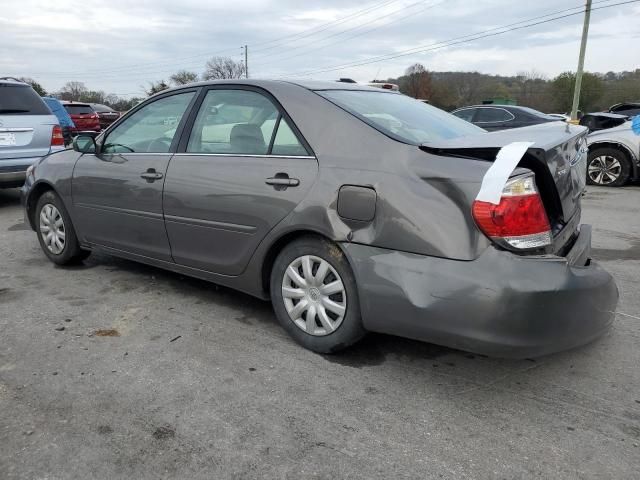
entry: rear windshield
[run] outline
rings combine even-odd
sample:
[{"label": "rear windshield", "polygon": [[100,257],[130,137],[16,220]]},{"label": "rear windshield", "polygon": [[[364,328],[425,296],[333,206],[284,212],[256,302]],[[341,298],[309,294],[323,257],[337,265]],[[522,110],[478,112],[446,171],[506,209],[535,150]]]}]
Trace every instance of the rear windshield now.
[{"label": "rear windshield", "polygon": [[451,114],[425,103],[404,95],[391,93],[349,90],[329,90],[316,92],[385,134],[402,142],[418,145],[446,139],[479,134],[486,131]]},{"label": "rear windshield", "polygon": [[73,115],[86,114],[90,114],[94,113],[94,111],[92,107],[88,105],[75,105],[65,104],[64,107],[65,107],[69,114]]},{"label": "rear windshield", "polygon": [[539,117],[541,117],[553,120],[557,120],[557,118],[539,111],[531,108],[527,107],[520,106],[519,109],[532,115]]},{"label": "rear windshield", "polygon": [[52,115],[52,113],[38,94],[30,86],[4,84],[0,83],[0,115]]}]

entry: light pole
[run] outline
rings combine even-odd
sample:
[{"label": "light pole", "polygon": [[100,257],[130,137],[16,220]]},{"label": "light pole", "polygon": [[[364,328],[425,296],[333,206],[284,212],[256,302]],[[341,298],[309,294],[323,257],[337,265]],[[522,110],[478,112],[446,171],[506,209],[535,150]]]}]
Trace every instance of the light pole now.
[{"label": "light pole", "polygon": [[245,76],[248,80],[249,77],[248,60],[248,47],[246,44],[244,47],[245,65]]},{"label": "light pole", "polygon": [[580,96],[586,46],[588,35],[592,0],[586,0],[585,12],[582,36],[579,58],[575,81],[573,103],[571,113],[571,120],[577,120],[577,113],[579,105]]}]

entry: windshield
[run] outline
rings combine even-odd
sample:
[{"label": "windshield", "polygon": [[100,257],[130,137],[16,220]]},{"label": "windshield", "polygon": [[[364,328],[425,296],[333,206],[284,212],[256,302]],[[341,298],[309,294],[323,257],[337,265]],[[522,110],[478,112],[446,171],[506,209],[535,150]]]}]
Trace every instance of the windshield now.
[{"label": "windshield", "polygon": [[390,137],[403,142],[418,145],[451,138],[474,135],[486,132],[478,127],[444,111],[404,95],[391,93],[350,90],[327,90],[316,92],[331,101]]}]

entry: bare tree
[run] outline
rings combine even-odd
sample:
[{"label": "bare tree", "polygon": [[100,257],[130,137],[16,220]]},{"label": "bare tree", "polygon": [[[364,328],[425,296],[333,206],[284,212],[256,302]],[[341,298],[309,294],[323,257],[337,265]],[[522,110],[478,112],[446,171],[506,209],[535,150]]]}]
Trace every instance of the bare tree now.
[{"label": "bare tree", "polygon": [[28,84],[41,96],[46,96],[47,93],[43,86],[38,82],[32,78],[28,77],[20,77],[19,80],[24,82]]},{"label": "bare tree", "polygon": [[170,86],[165,80],[160,80],[156,82],[149,82],[149,88],[145,89],[145,91],[148,96],[154,95],[154,94],[167,89],[171,87]]},{"label": "bare tree", "polygon": [[529,71],[518,72],[516,77],[518,90],[517,92],[517,99],[519,104],[544,110],[553,106],[549,105],[548,85],[547,77],[540,72],[533,69]]},{"label": "bare tree", "polygon": [[69,81],[64,85],[60,91],[60,95],[61,99],[66,100],[81,100],[82,97],[88,90],[83,82],[73,81]]},{"label": "bare tree", "polygon": [[402,86],[405,93],[415,98],[424,99],[430,99],[433,92],[432,80],[431,75],[422,64],[416,63],[405,70],[405,78]]},{"label": "bare tree", "polygon": [[198,73],[192,72],[185,70],[181,70],[170,76],[170,81],[176,85],[184,85],[190,83],[196,82],[198,79]]},{"label": "bare tree", "polygon": [[203,80],[226,79],[235,79],[242,78],[245,74],[245,66],[242,62],[237,62],[230,58],[226,57],[212,57],[206,64],[205,71],[202,75]]}]

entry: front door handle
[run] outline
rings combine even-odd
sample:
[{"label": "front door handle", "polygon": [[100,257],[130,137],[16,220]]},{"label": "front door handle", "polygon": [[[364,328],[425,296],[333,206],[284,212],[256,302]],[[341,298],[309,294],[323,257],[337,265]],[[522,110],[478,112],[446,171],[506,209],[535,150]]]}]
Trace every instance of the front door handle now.
[{"label": "front door handle", "polygon": [[294,187],[300,185],[300,180],[296,178],[290,178],[288,174],[280,172],[274,176],[266,179],[265,183],[269,185],[273,185],[277,189],[284,189],[288,187]]},{"label": "front door handle", "polygon": [[280,178],[272,177],[267,179],[265,183],[269,185],[282,186],[298,186],[300,183],[299,179],[291,178]]},{"label": "front door handle", "polygon": [[163,178],[163,174],[158,172],[157,173],[155,169],[151,168],[150,168],[145,172],[144,172],[139,176],[144,179],[149,183],[151,183],[155,181]]}]

